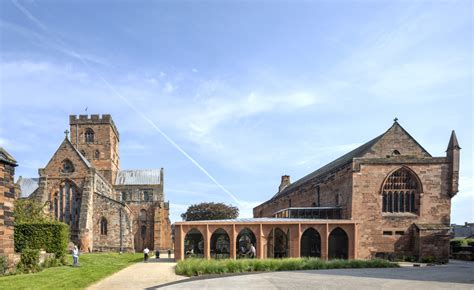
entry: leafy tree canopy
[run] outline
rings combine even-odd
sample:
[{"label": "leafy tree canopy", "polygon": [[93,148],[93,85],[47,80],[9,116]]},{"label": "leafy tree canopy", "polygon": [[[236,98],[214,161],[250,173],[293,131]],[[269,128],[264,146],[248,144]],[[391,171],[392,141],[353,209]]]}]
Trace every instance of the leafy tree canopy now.
[{"label": "leafy tree canopy", "polygon": [[236,207],[231,205],[227,205],[223,203],[206,202],[202,203],[196,204],[190,206],[185,213],[181,214],[182,219],[185,221],[208,220],[233,219],[237,218],[239,214],[239,209]]},{"label": "leafy tree canopy", "polygon": [[40,223],[50,221],[53,219],[45,211],[46,204],[44,205],[36,201],[29,199],[20,199],[15,202],[14,213],[13,213],[16,224],[25,223]]}]

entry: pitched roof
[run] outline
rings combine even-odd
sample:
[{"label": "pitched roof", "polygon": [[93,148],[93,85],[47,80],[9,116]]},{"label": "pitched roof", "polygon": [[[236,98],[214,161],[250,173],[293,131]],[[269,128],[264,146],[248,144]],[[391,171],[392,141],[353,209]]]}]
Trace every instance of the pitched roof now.
[{"label": "pitched roof", "polygon": [[0,147],[0,162],[7,163],[16,166],[17,164],[16,160],[7,152],[4,148]]},{"label": "pitched roof", "polygon": [[303,177],[295,182],[290,184],[284,188],[281,192],[276,193],[270,200],[283,195],[289,192],[293,189],[315,178],[321,177],[350,163],[351,163],[354,158],[362,157],[371,150],[371,148],[389,132],[392,128],[397,127],[401,129],[406,135],[416,143],[427,156],[432,157],[397,121],[395,121],[391,127],[386,131],[382,134],[344,155],[329,163],[320,168],[313,172]]},{"label": "pitched roof", "polygon": [[66,139],[69,144],[79,156],[84,163],[89,167],[92,167],[92,165],[85,156],[83,156],[77,148],[72,144],[68,138],[66,138]]},{"label": "pitched roof", "polygon": [[23,178],[21,176],[17,182],[20,187],[21,191],[20,199],[21,198],[26,198],[30,196],[39,186],[39,178]]},{"label": "pitched roof", "polygon": [[115,185],[155,185],[160,184],[160,177],[161,169],[144,169],[142,170],[123,170],[119,171],[116,180]]},{"label": "pitched roof", "polygon": [[375,138],[360,146],[346,154],[327,164],[313,172],[305,176],[293,183],[287,186],[283,190],[272,197],[272,199],[276,197],[284,194],[290,191],[294,188],[310,180],[326,174],[336,169],[344,166],[351,162],[352,162],[353,158],[360,157],[369,151],[375,143],[383,137],[385,133]]}]

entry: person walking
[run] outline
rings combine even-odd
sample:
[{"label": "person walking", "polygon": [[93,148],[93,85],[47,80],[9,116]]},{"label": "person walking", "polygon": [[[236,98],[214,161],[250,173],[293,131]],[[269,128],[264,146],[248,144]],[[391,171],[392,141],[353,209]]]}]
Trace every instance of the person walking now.
[{"label": "person walking", "polygon": [[144,254],[144,262],[147,262],[148,261],[149,253],[149,249],[146,247],[143,252]]},{"label": "person walking", "polygon": [[160,257],[160,252],[161,251],[157,250],[156,249],[155,254],[156,259],[159,259]]},{"label": "person walking", "polygon": [[168,258],[171,258],[171,251],[172,250],[168,249]]},{"label": "person walking", "polygon": [[79,251],[77,246],[75,245],[72,252],[73,256],[73,267],[77,267],[78,265],[78,261]]}]

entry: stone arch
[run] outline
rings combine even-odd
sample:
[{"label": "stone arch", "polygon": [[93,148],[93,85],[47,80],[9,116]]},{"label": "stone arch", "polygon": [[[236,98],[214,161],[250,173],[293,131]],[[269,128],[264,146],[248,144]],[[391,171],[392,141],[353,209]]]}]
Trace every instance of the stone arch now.
[{"label": "stone arch", "polygon": [[140,211],[139,218],[141,222],[145,222],[147,219],[147,210],[145,209],[141,209]]},{"label": "stone arch", "polygon": [[286,233],[281,229],[277,227],[273,228],[268,236],[267,243],[267,258],[283,258],[288,257],[289,242],[288,238],[289,234]]},{"label": "stone arch", "polygon": [[202,259],[204,252],[204,238],[201,232],[197,229],[193,228],[187,232],[185,236],[184,241],[185,256],[186,258],[191,257],[201,257]]},{"label": "stone arch", "polygon": [[338,227],[331,231],[328,240],[328,249],[329,259],[348,259],[349,249],[349,239],[347,234],[342,228]]},{"label": "stone arch", "polygon": [[316,229],[315,231],[315,229],[311,227],[304,231],[304,232],[301,237],[300,244],[300,256],[303,257],[321,257],[321,239],[320,235]]},{"label": "stone arch", "polygon": [[252,230],[247,227],[243,229],[242,229],[237,236],[236,241],[236,248],[237,258],[246,258],[252,256],[251,253],[251,248],[252,244],[257,250],[257,240],[255,235]]},{"label": "stone arch", "polygon": [[402,166],[390,172],[387,176],[382,184],[380,192],[381,192],[381,196],[382,212],[391,213],[404,212],[415,213],[419,213],[420,201],[420,195],[423,191],[421,182],[417,174],[412,170],[406,166]]},{"label": "stone arch", "polygon": [[220,259],[223,258],[229,258],[230,256],[230,239],[228,234],[224,229],[220,228],[219,228],[213,232],[211,236],[210,243],[210,253],[212,258]]},{"label": "stone arch", "polygon": [[51,205],[51,210],[56,220],[66,223],[70,226],[70,235],[73,242],[78,242],[79,234],[79,222],[81,211],[82,194],[79,189],[76,183],[70,179],[64,179],[54,186],[50,197]]}]

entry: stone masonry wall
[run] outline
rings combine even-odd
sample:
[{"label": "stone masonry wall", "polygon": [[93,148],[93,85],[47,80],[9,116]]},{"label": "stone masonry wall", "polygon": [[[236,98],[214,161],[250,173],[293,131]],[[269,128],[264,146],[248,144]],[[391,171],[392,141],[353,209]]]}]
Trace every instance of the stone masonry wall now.
[{"label": "stone masonry wall", "polygon": [[[92,163],[94,167],[98,169],[111,184],[115,184],[115,179],[118,171],[120,162],[119,151],[119,135],[110,115],[104,115],[101,117],[98,115],[91,115],[90,117],[86,115],[80,115],[78,119],[74,114],[70,118],[71,142],[75,147],[77,143],[77,149],[84,152],[87,159]],[[94,131],[94,143],[89,143],[85,142],[85,131],[89,128]],[[95,152],[97,149],[99,152],[99,157],[96,159]]]},{"label": "stone masonry wall", "polygon": [[14,167],[10,164],[0,162],[0,256],[7,256],[7,267],[12,267],[13,265],[14,246],[13,233],[14,232],[13,215],[14,204],[16,197],[14,181]]},{"label": "stone masonry wall", "polygon": [[163,250],[172,249],[173,247],[171,239],[171,223],[169,217],[169,203],[161,202],[159,205],[155,207],[154,220],[154,249],[158,249]]},{"label": "stone masonry wall", "polygon": [[[120,242],[122,239],[122,251],[134,251],[134,244],[132,232],[132,211],[123,204],[100,194],[94,194],[94,211],[92,219],[93,223],[93,251],[112,251],[119,252],[121,248],[121,244]],[[101,235],[101,219],[103,218],[107,219],[107,235]]]},{"label": "stone masonry wall", "polygon": [[[359,257],[364,258],[371,258],[378,252],[395,253],[407,255],[414,255],[414,239],[412,227],[413,223],[424,223],[449,225],[450,219],[450,208],[451,200],[447,193],[447,164],[436,161],[432,163],[421,163],[427,161],[425,157],[417,163],[414,159],[411,164],[403,162],[397,164],[396,160],[391,160],[392,164],[372,164],[361,164],[359,172],[354,172],[353,183],[353,215],[357,220],[362,221],[359,228]],[[381,188],[386,177],[401,166],[405,166],[416,174],[422,183],[423,191],[420,198],[418,214],[406,213],[382,213],[382,201]],[[393,233],[390,235],[383,235],[384,231]]]}]

